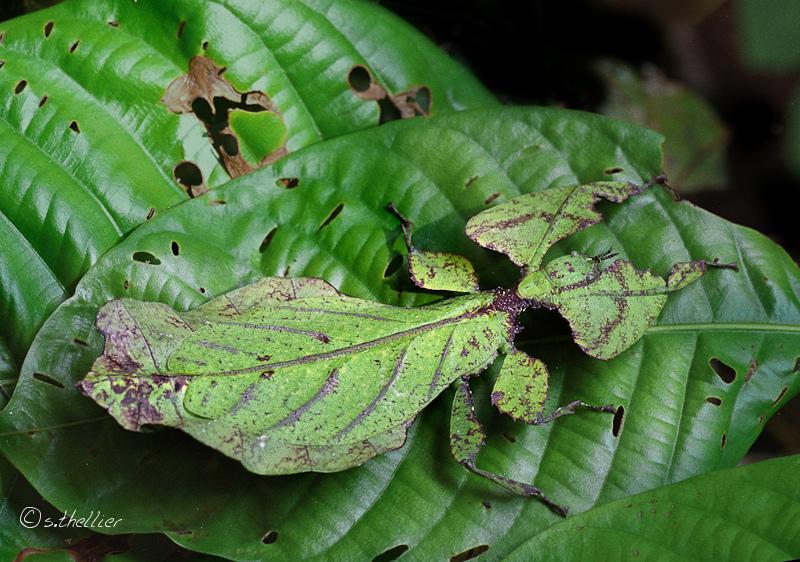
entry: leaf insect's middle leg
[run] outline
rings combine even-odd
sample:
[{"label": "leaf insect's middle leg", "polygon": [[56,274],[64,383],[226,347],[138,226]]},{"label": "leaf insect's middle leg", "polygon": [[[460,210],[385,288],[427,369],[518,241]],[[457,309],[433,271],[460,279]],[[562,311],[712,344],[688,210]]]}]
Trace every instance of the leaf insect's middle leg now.
[{"label": "leaf insect's middle leg", "polygon": [[485,433],[475,413],[471,391],[467,378],[463,377],[454,382],[455,392],[451,415],[450,436],[451,451],[455,459],[466,468],[472,472],[488,479],[508,490],[519,495],[536,498],[560,516],[565,517],[568,512],[568,508],[557,503],[546,496],[540,489],[535,486],[478,468],[476,462],[478,454],[485,441]]},{"label": "leaf insect's middle leg", "polygon": [[545,416],[538,417],[533,423],[535,425],[546,424],[562,416],[567,415],[575,414],[578,408],[584,408],[591,411],[607,413],[616,413],[617,407],[609,404],[600,406],[596,405],[588,404],[579,400],[576,400],[559,407],[551,413]]}]

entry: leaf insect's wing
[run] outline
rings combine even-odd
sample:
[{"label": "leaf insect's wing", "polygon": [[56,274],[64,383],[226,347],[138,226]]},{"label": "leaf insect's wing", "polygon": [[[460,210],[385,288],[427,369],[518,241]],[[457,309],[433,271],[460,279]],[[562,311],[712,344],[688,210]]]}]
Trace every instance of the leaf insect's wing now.
[{"label": "leaf insect's wing", "polygon": [[575,253],[552,260],[543,270],[531,272],[524,277],[518,288],[521,297],[538,301],[545,306],[555,308],[569,322],[575,341],[588,355],[601,359],[609,359],[621,353],[641,338],[649,326],[658,318],[669,293],[683,288],[701,277],[708,267],[731,267],[703,261],[682,262],[674,265],[666,281],[648,271],[636,270],[630,261],[619,259],[603,270],[599,268],[599,259]]},{"label": "leaf insect's wing", "polygon": [[507,255],[514,263],[531,271],[539,269],[546,253],[551,246],[570,235],[599,222],[603,218],[593,207],[600,198],[619,203],[647,188],[650,184],[639,186],[629,182],[603,181],[586,184],[552,188],[519,196],[475,215],[466,224],[466,234],[479,245]]},{"label": "leaf insect's wing", "polygon": [[417,414],[456,378],[480,372],[494,360],[500,347],[506,346],[512,324],[507,313],[492,308],[494,293],[475,293],[454,297],[425,307],[403,308],[347,297],[320,280],[270,278],[221,296],[194,310],[181,314],[162,304],[125,300],[113,301],[102,308],[97,322],[106,338],[106,350],[80,385],[83,391],[110,412],[126,428],[139,431],[143,425],[174,426],[243,463],[250,470],[263,474],[342,470],[357,465],[378,454],[402,446],[407,428]]},{"label": "leaf insect's wing", "polygon": [[463,293],[476,292],[480,290],[477,275],[471,262],[464,256],[457,254],[442,252],[423,251],[413,246],[412,241],[413,223],[402,214],[394,205],[390,204],[388,208],[400,221],[406,246],[408,250],[408,259],[409,273],[414,284],[421,288],[432,290],[438,290]]}]

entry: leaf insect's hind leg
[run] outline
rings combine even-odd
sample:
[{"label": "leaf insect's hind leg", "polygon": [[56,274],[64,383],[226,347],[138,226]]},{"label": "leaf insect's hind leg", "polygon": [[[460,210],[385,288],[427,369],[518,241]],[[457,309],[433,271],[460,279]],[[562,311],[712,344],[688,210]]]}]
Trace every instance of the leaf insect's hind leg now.
[{"label": "leaf insect's hind leg", "polygon": [[532,424],[537,425],[548,423],[562,416],[567,415],[575,414],[578,408],[584,408],[591,411],[607,413],[616,413],[617,407],[610,404],[599,406],[585,403],[579,400],[576,400],[559,407],[550,414],[549,415],[537,417],[537,419]]},{"label": "leaf insect's hind leg", "polygon": [[450,445],[452,454],[457,461],[470,471],[486,478],[514,493],[523,496],[536,498],[560,516],[566,517],[569,508],[556,503],[550,499],[538,488],[532,485],[521,482],[478,468],[476,462],[478,454],[485,441],[485,433],[475,413],[471,391],[467,378],[463,377],[454,382],[455,392],[451,415],[450,436]]}]

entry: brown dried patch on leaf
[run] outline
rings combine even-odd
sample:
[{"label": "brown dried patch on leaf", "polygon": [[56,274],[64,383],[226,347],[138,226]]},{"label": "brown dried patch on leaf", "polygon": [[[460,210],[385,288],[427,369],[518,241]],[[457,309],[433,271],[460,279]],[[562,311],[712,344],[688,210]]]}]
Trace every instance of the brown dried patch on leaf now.
[{"label": "brown dried patch on leaf", "polygon": [[368,69],[360,64],[352,67],[348,75],[348,83],[352,91],[360,98],[366,101],[377,101],[380,111],[379,124],[399,119],[405,119],[417,116],[429,116],[432,102],[432,95],[430,89],[426,86],[413,86],[407,91],[396,94],[389,93],[383,85],[376,81]]},{"label": "brown dried patch on leaf", "polygon": [[[274,113],[282,119],[281,112],[265,93],[258,91],[240,92],[222,76],[226,68],[217,66],[212,60],[204,56],[195,56],[190,60],[188,73],[175,79],[168,87],[162,101],[169,110],[179,114],[190,113],[195,115],[205,126],[220,162],[232,179],[255,169],[245,159],[239,148],[239,140],[230,126],[229,113],[234,110],[256,113],[265,111]],[[269,165],[288,153],[286,148],[283,144],[278,149],[267,155],[260,161],[257,167]]]},{"label": "brown dried patch on leaf", "polygon": [[748,368],[747,373],[746,371],[744,382],[748,384],[752,377],[756,372],[758,368],[758,363],[755,359],[751,359]]}]

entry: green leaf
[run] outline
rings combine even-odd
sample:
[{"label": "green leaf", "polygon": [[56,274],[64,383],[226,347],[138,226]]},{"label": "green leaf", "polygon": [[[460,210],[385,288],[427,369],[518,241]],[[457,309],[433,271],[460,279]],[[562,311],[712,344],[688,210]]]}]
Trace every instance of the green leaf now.
[{"label": "green leaf", "polygon": [[516,350],[506,355],[491,395],[492,404],[515,420],[527,423],[535,423],[540,420],[548,394],[548,371],[546,365],[540,360],[533,358],[522,352]]},{"label": "green leaf", "polygon": [[624,64],[610,60],[602,60],[596,66],[596,70],[607,86],[606,100],[599,111],[604,115],[633,122],[653,129],[664,135],[664,170],[674,186],[681,192],[692,192],[701,190],[725,188],[728,180],[726,170],[726,148],[728,140],[728,131],[709,103],[697,93],[682,85],[668,79],[657,69],[647,67],[640,75]]},{"label": "green leaf", "polygon": [[[74,387],[102,351],[102,338],[93,326],[99,306],[116,296],[157,301],[183,311],[264,276],[281,275],[322,277],[347,295],[394,304],[421,304],[431,297],[409,292],[404,267],[385,278],[385,273],[403,247],[401,228],[384,206],[393,201],[415,224],[414,242],[422,249],[462,253],[474,264],[486,287],[513,280],[514,268],[497,268],[498,259],[471,242],[463,233],[464,222],[492,201],[506,201],[526,192],[600,181],[608,168],[623,167],[620,180],[640,184],[660,173],[660,137],[639,127],[587,114],[548,109],[497,109],[399,122],[311,146],[261,170],[177,207],[141,227],[97,263],[37,336],[13,399],[0,415],[0,449],[49,500],[62,509],[102,509],[125,517],[128,532],[165,532],[186,547],[239,560],[369,558],[404,544],[409,558],[440,559],[487,544],[486,559],[498,559],[559,519],[537,501],[515,497],[458,466],[448,451],[449,403],[435,402],[409,430],[407,445],[354,469],[330,475],[256,476],[180,432],[137,433],[126,431]],[[532,317],[520,348],[545,362],[551,370],[548,408],[576,400],[624,407],[617,424],[605,414],[580,413],[537,428],[490,415],[492,378],[487,372],[473,385],[479,414],[489,438],[477,462],[482,468],[535,484],[574,512],[715,469],[736,466],[770,416],[799,390],[800,378],[794,370],[800,343],[800,272],[787,254],[763,236],[717,218],[654,188],[623,204],[604,209],[604,221],[572,236],[560,249],[596,256],[610,248],[636,265],[665,276],[674,262],[713,257],[740,264],[741,272],[712,272],[669,298],[659,319],[631,349],[610,361],[595,360],[551,333],[538,340],[534,331],[544,318]],[[157,266],[132,259],[136,252],[148,252],[160,261]],[[64,385],[62,389],[33,374],[40,373]],[[60,458],[56,472],[42,458]],[[157,496],[157,505],[139,500]]]},{"label": "green leaf", "polygon": [[[74,0],[0,24],[0,89],[4,92],[0,109],[2,178],[0,188],[0,317],[0,369],[6,373],[17,371],[32,340],[45,318],[72,292],[80,276],[104,253],[135,227],[163,210],[228,179],[209,142],[218,140],[195,115],[172,113],[161,100],[171,82],[187,73],[191,58],[201,55],[227,69],[215,84],[215,93],[248,92],[247,100],[269,100],[279,112],[253,112],[261,106],[249,104],[246,111],[221,95],[233,109],[207,106],[210,130],[218,131],[230,110],[230,135],[219,149],[235,151],[252,167],[285,143],[290,152],[324,139],[378,125],[380,114],[379,102],[361,99],[347,81],[353,68],[368,68],[389,94],[424,85],[432,99],[427,111],[432,114],[494,104],[493,98],[473,77],[407,24],[372,3],[354,1],[236,0],[182,0],[163,2],[156,0]],[[191,111],[194,95],[184,100]]]},{"label": "green leaf", "polygon": [[757,70],[777,72],[793,71],[800,67],[800,35],[796,24],[800,19],[800,5],[792,0],[772,0],[768,3],[757,0],[738,0],[734,5],[738,32],[738,40],[741,54],[748,65]]},{"label": "green leaf", "polygon": [[733,469],[717,471],[645,493],[609,503],[559,523],[531,538],[507,556],[507,560],[533,561],[594,559],[599,551],[610,560],[708,560],[715,559],[738,560],[791,560],[800,556],[800,528],[796,523],[800,518],[800,456],[791,456]]}]

